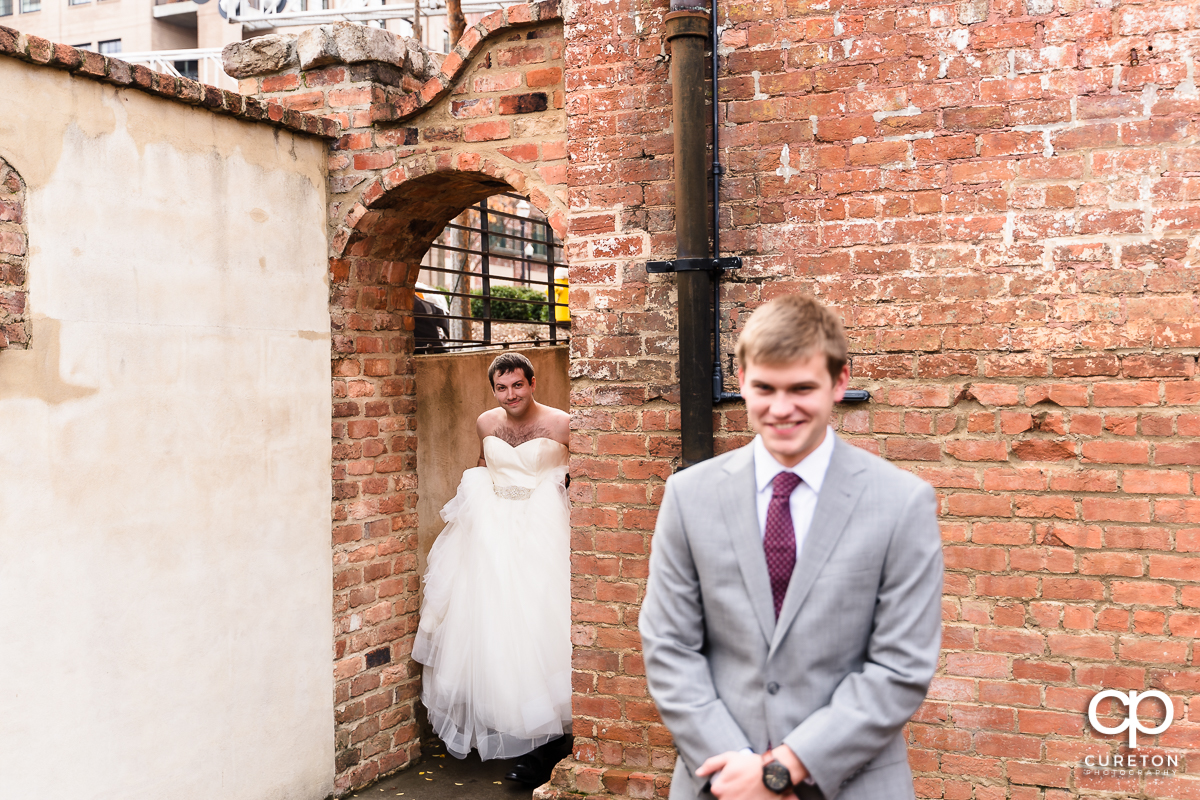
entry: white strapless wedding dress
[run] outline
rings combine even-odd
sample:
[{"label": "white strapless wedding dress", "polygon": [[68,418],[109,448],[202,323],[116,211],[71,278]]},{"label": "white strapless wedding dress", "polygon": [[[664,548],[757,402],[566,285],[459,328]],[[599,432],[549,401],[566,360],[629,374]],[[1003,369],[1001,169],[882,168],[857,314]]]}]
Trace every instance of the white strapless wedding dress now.
[{"label": "white strapless wedding dress", "polygon": [[482,440],[487,467],[466,469],[455,497],[441,510],[446,524],[429,554],[420,619],[412,656],[423,665],[422,698],[433,728],[453,755],[464,758],[473,747],[483,759],[516,757],[570,731],[571,709],[570,578],[569,509],[563,481],[568,467],[568,448],[552,439],[536,438],[514,447],[491,435]]}]

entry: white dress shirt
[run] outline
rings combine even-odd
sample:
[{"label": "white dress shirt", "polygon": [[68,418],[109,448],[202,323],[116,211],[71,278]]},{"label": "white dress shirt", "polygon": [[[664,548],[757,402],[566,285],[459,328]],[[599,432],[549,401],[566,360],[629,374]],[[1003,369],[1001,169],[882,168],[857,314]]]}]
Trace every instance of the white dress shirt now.
[{"label": "white dress shirt", "polygon": [[752,442],[756,484],[756,503],[760,536],[765,537],[766,518],[773,491],[773,481],[777,474],[785,471],[797,474],[802,479],[790,496],[790,508],[796,543],[796,555],[798,564],[804,539],[810,527],[818,497],[829,466],[834,447],[835,434],[832,428],[827,428],[824,438],[814,451],[793,467],[784,467],[768,452],[759,435]]},{"label": "white dress shirt", "polygon": [[[765,538],[766,517],[773,492],[773,481],[778,473],[786,471],[799,475],[801,480],[790,496],[789,503],[796,543],[797,564],[800,558],[804,539],[810,527],[818,497],[830,463],[834,447],[835,433],[831,427],[827,427],[825,437],[815,450],[793,467],[784,467],[768,452],[759,435],[752,442],[756,484],[756,503],[760,536]],[[801,782],[812,786],[814,782],[810,774]],[[753,751],[744,748],[743,753]]]}]

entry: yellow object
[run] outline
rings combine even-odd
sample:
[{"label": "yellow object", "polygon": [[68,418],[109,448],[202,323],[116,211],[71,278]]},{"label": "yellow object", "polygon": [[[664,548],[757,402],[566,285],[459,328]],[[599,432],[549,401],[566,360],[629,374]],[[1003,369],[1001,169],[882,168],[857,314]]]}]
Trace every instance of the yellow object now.
[{"label": "yellow object", "polygon": [[570,321],[568,277],[568,269],[564,267],[557,267],[554,272],[554,284],[555,321],[560,322]]}]

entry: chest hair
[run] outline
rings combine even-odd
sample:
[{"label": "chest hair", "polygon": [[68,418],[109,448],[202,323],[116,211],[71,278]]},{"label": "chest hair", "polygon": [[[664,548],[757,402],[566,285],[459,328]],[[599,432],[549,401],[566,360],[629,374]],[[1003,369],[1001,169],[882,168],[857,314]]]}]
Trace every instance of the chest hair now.
[{"label": "chest hair", "polygon": [[514,447],[537,438],[553,438],[549,429],[545,425],[535,424],[530,426],[520,427],[500,426],[491,434]]}]

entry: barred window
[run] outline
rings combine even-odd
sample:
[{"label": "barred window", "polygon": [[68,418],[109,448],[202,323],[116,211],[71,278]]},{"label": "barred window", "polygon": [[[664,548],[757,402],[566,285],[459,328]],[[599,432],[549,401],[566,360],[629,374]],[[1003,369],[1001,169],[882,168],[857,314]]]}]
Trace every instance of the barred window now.
[{"label": "barred window", "polygon": [[566,343],[569,318],[566,307],[566,281],[563,249],[545,216],[522,196],[501,192],[469,208],[445,226],[423,258],[414,307],[417,352],[441,352],[495,346]]}]

